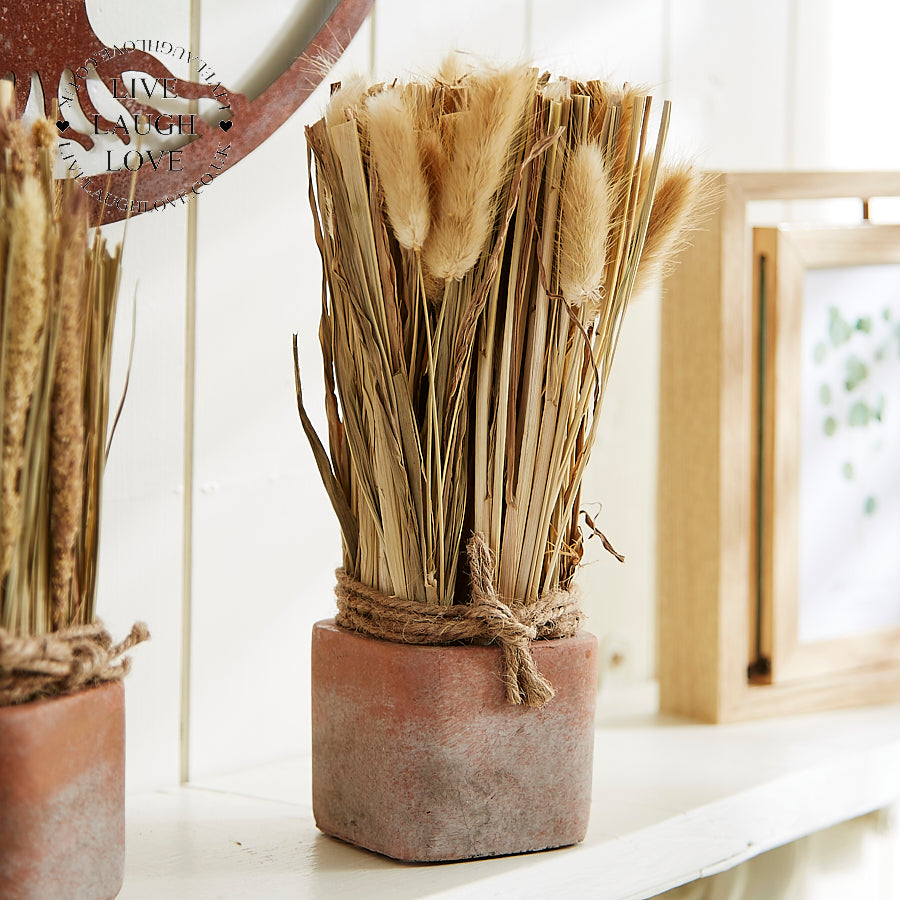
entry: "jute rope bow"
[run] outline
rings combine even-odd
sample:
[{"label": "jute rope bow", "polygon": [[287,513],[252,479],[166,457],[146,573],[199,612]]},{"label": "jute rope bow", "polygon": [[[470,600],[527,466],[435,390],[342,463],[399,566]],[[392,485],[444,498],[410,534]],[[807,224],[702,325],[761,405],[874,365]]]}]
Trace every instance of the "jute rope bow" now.
[{"label": "jute rope bow", "polygon": [[0,628],[0,707],[23,702],[39,697],[66,694],[92,684],[121,679],[130,670],[130,659],[122,655],[150,637],[145,623],[136,623],[125,639],[115,645],[101,622],[90,625],[75,626],[42,635],[17,637]]},{"label": "jute rope bow", "polygon": [[507,604],[497,595],[494,585],[492,556],[482,534],[476,532],[467,545],[472,595],[471,603],[446,606],[420,603],[386,595],[353,579],[342,568],[336,571],[337,623],[345,628],[394,642],[433,645],[460,643],[498,643],[503,655],[503,678],[509,703],[541,707],[554,696],[553,688],[537,669],[530,650],[532,640],[574,636],[580,628],[582,612],[575,596],[567,592],[558,592],[542,596],[533,604]]}]

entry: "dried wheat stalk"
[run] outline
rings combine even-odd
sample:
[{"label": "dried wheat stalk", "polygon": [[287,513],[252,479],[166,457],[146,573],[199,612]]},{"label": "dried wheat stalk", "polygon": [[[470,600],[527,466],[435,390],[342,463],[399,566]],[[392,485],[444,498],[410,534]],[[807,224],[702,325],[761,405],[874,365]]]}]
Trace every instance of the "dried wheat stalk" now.
[{"label": "dried wheat stalk", "polygon": [[307,129],[311,174],[310,196],[324,276],[320,338],[325,369],[328,450],[315,435],[298,391],[298,405],[325,484],[342,526],[345,570],[353,578],[403,599],[446,604],[467,599],[458,589],[463,541],[472,530],[483,532],[497,560],[497,587],[502,598],[528,603],[545,593],[569,588],[582,551],[578,520],[581,479],[595,438],[597,420],[625,309],[633,291],[669,260],[701,193],[699,178],[689,167],[662,168],[669,104],[655,127],[651,125],[651,99],[644,91],[540,76],[530,68],[466,68],[450,60],[432,81],[365,87],[357,80],[336,90],[323,119]]},{"label": "dried wheat stalk", "polygon": [[3,551],[0,578],[0,627],[12,635],[30,635],[93,622],[102,471],[106,450],[110,353],[120,258],[118,249],[110,255],[98,232],[88,243],[88,210],[84,195],[72,182],[56,184],[52,178],[56,131],[53,119],[39,120],[30,128],[9,116],[5,82],[0,82],[0,368],[2,423],[2,478],[0,482],[0,547]]}]

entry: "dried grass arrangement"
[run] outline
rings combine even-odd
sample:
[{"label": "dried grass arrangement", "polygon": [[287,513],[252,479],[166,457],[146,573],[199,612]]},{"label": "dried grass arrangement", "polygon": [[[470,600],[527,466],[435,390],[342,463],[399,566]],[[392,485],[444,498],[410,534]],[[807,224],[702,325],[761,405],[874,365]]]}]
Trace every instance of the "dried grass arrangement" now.
[{"label": "dried grass arrangement", "polygon": [[[466,68],[450,59],[433,80],[373,85],[351,80],[334,91],[324,117],[306,130],[316,186],[309,188],[324,276],[320,336],[325,371],[328,450],[316,436],[296,384],[301,418],[342,530],[343,552],[338,621],[384,638],[432,643],[463,639],[497,640],[505,648],[509,700],[540,706],[553,692],[531,674],[517,672],[529,638],[570,634],[581,619],[569,593],[582,552],[579,492],[629,297],[670,259],[702,191],[700,176],[687,166],[665,167],[662,160],[671,107],[665,102],[657,125],[651,124],[651,97],[642,89],[544,76],[532,68]],[[462,634],[450,621],[478,622]]]},{"label": "dried grass arrangement", "polygon": [[0,413],[2,420],[2,477],[0,481],[0,706],[73,690],[90,683],[122,677],[129,661],[116,659],[148,635],[141,624],[121,644],[114,646],[107,632],[94,620],[102,476],[107,453],[110,359],[122,247],[110,251],[97,229],[90,235],[87,198],[74,182],[52,180],[57,138],[54,118],[38,120],[31,128],[9,116],[3,103],[0,128]]}]

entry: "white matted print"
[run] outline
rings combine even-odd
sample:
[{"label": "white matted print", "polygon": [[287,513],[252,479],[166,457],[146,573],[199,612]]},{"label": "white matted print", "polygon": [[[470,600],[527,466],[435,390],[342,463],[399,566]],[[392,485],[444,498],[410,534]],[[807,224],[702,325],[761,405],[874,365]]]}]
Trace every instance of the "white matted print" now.
[{"label": "white matted print", "polygon": [[799,574],[798,644],[812,643],[900,626],[900,264],[807,268],[803,281],[800,463],[799,468]]}]

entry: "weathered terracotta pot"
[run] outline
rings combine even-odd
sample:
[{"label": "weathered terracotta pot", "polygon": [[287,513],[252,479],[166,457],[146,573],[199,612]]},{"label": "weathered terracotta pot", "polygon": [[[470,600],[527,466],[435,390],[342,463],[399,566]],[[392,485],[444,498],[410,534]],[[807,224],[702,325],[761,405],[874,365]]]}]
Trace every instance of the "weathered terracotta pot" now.
[{"label": "weathered terracotta pot", "polygon": [[573,638],[535,642],[531,647],[537,667],[556,689],[556,696],[542,709],[512,706],[505,700],[499,648],[480,646],[414,646],[373,639],[342,629],[331,620],[314,625],[312,645],[312,692],[313,810],[317,827],[325,833],[393,858],[408,861],[458,860],[535,851],[577,843],[585,837],[590,809],[598,651],[596,638],[585,631]]},{"label": "weathered terracotta pot", "polygon": [[109,900],[119,894],[124,874],[124,688],[120,682],[113,682],[65,697],[40,700],[0,709],[0,896],[5,900]]}]

